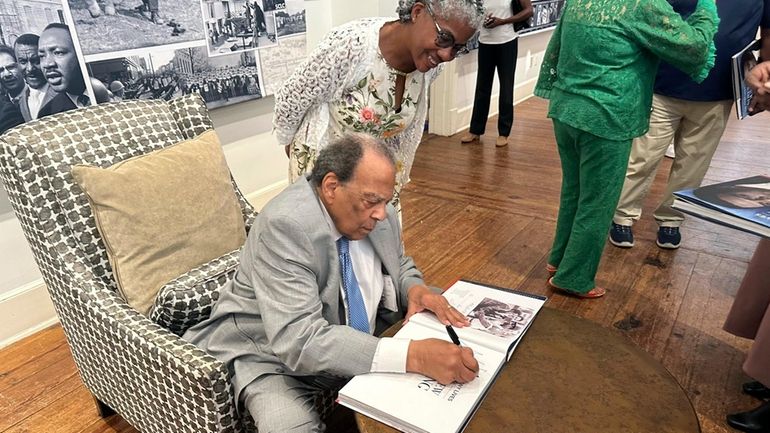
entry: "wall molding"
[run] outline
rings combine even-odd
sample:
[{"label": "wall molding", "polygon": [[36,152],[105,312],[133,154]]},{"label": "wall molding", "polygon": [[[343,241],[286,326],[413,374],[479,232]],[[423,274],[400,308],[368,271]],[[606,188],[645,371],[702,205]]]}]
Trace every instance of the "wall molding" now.
[{"label": "wall molding", "polygon": [[0,349],[58,322],[57,317],[46,287],[41,278],[0,295]]},{"label": "wall molding", "polygon": [[246,199],[254,206],[257,211],[261,211],[265,204],[278,194],[289,185],[288,179],[286,179],[269,185],[259,189],[251,193],[245,195]]}]

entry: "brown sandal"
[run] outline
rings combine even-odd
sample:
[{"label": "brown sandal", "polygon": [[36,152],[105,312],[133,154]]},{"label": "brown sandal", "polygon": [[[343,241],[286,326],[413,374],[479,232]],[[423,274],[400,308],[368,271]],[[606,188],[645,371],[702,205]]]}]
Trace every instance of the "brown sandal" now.
[{"label": "brown sandal", "polygon": [[557,271],[557,267],[550,264],[546,264],[545,269],[550,275],[551,276],[553,276]]},{"label": "brown sandal", "polygon": [[568,295],[584,299],[593,299],[601,297],[606,294],[606,290],[599,287],[595,287],[586,293],[582,293],[562,288],[555,285],[552,281],[553,277],[550,277],[548,281],[549,286],[555,290],[567,295]]}]

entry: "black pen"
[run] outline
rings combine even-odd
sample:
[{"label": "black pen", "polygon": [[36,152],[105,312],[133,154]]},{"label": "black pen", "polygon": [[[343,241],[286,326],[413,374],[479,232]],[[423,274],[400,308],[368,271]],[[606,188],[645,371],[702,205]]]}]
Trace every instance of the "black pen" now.
[{"label": "black pen", "polygon": [[461,344],[460,340],[455,331],[452,327],[451,325],[446,325],[446,329],[448,334],[450,338],[454,344],[460,346]]}]

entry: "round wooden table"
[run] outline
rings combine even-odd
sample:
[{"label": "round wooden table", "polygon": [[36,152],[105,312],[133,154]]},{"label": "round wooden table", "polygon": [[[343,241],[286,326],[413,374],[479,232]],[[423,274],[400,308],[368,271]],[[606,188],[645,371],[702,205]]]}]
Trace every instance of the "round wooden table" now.
[{"label": "round wooden table", "polygon": [[[616,330],[604,328],[594,323],[554,309],[543,308],[509,362],[503,369],[466,429],[467,433],[509,432],[526,433],[700,433],[700,428],[696,414],[684,390],[662,365]],[[397,431],[360,414],[355,414],[360,433],[384,433]]]}]

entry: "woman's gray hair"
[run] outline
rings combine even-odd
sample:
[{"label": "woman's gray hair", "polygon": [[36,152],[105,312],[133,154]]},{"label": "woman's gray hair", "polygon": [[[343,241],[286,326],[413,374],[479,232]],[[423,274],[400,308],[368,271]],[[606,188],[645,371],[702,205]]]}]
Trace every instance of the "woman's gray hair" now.
[{"label": "woman's gray hair", "polygon": [[319,186],[326,175],[332,172],[336,174],[341,183],[346,183],[350,181],[357,166],[366,151],[373,151],[387,159],[395,168],[396,162],[394,154],[384,141],[370,135],[362,133],[346,133],[321,150],[308,177],[309,181],[315,186]]},{"label": "woman's gray hair", "polygon": [[435,14],[440,17],[447,20],[452,19],[458,19],[467,23],[474,29],[479,29],[482,24],[485,12],[483,5],[482,0],[399,0],[399,4],[397,8],[397,12],[399,16],[399,20],[403,23],[411,22],[411,13],[413,6],[417,3],[430,3],[432,9]]}]

